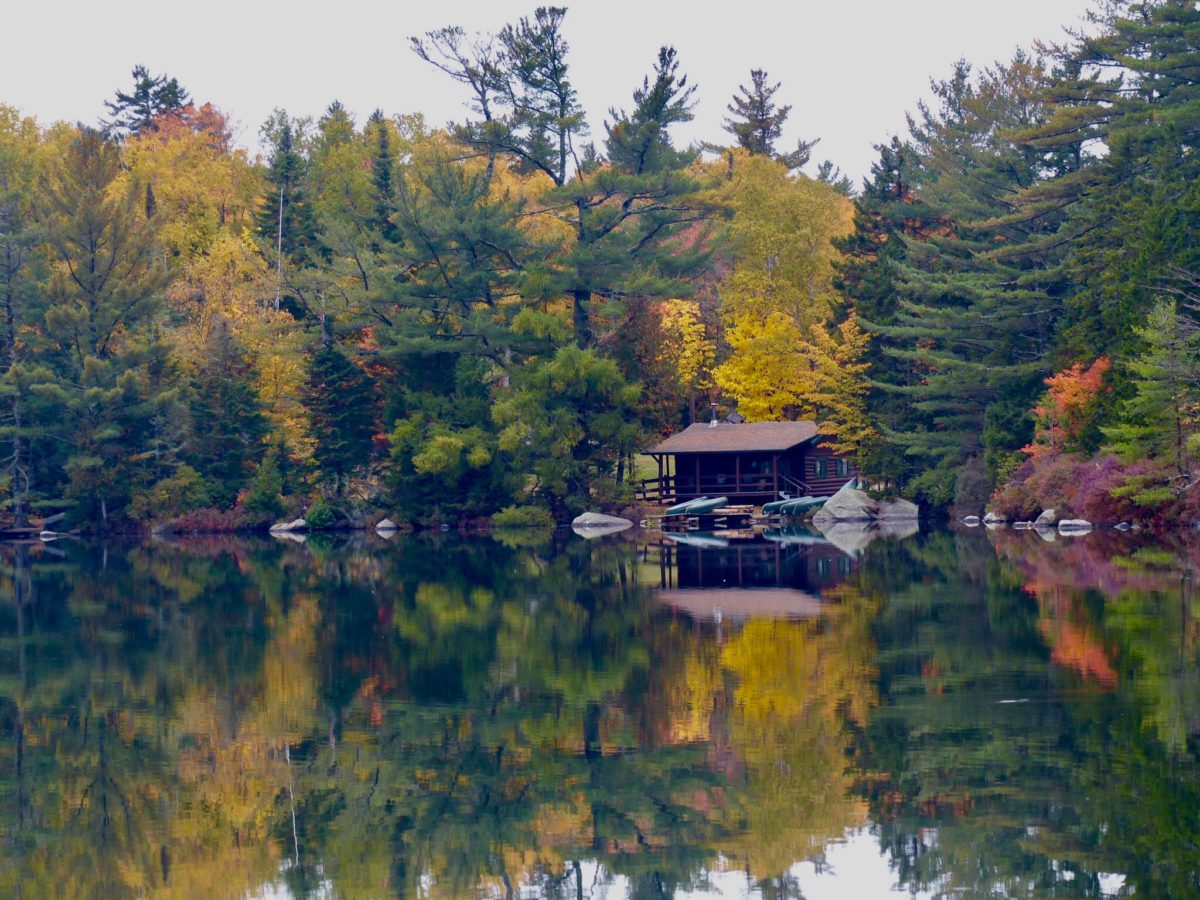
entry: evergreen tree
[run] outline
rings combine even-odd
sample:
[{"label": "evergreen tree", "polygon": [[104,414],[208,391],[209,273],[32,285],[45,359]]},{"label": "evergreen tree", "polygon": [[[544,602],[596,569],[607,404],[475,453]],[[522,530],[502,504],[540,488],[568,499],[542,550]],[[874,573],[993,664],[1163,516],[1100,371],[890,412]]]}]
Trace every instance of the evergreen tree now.
[{"label": "evergreen tree", "polygon": [[606,144],[610,165],[578,178],[548,198],[552,204],[561,199],[571,204],[560,217],[569,224],[574,240],[560,262],[558,273],[566,293],[571,296],[575,341],[585,348],[596,342],[592,307],[598,297],[604,304],[600,309],[612,322],[619,321],[623,311],[621,300],[626,297],[659,298],[685,296],[692,291],[688,280],[707,267],[713,249],[703,229],[683,240],[684,231],[708,220],[715,212],[714,204],[697,196],[707,183],[687,169],[696,153],[676,151],[671,143],[668,126],[690,120],[692,87],[679,74],[675,50],[666,46],[660,49],[652,74],[635,93],[632,112],[614,110]]},{"label": "evergreen tree", "polygon": [[[571,298],[575,339],[580,346],[591,346],[596,340],[592,306],[597,298],[605,301],[610,322],[620,321],[622,297],[668,297],[688,292],[687,279],[706,264],[709,250],[701,240],[679,241],[681,230],[709,218],[713,210],[695,197],[702,183],[684,170],[692,156],[672,149],[668,129],[673,124],[690,120],[691,89],[680,76],[674,49],[660,49],[653,73],[635,93],[632,112],[613,111],[614,121],[607,129],[610,166],[577,164],[573,178],[566,164],[575,155],[573,138],[583,132],[584,120],[569,79],[565,42],[560,32],[563,8],[538,9],[535,19],[504,28],[498,39],[504,51],[493,61],[483,44],[470,50],[464,46],[461,29],[449,28],[413,41],[419,56],[476,90],[476,106],[484,121],[466,125],[457,132],[463,140],[486,151],[492,161],[501,156],[523,171],[536,170],[548,175],[556,186],[543,200],[550,211],[563,221],[575,239],[540,290],[558,289]],[[495,97],[482,73],[494,70],[500,88]],[[523,112],[501,119],[495,111],[506,106]]]},{"label": "evergreen tree", "polygon": [[222,321],[217,323],[214,335],[198,370],[192,377],[190,408],[192,428],[187,457],[194,467],[208,483],[210,496],[218,503],[231,504],[262,458],[263,443],[270,430],[253,380],[256,374],[253,362],[231,333],[228,324]]},{"label": "evergreen tree", "polygon": [[498,153],[511,158],[521,172],[544,172],[558,187],[567,183],[576,154],[575,139],[586,132],[586,120],[569,75],[567,56],[569,47],[562,34],[562,23],[567,11],[561,7],[537,7],[532,19],[523,16],[516,24],[505,25],[494,38],[469,45],[460,27],[447,27],[410,40],[418,56],[469,87],[479,120],[467,122],[455,129],[456,138],[481,149],[493,160]]},{"label": "evergreen tree", "polygon": [[26,527],[36,488],[31,444],[37,434],[30,429],[28,386],[29,339],[22,337],[44,316],[44,254],[39,251],[43,234],[35,218],[36,167],[39,153],[37,126],[30,120],[21,119],[14,111],[0,106],[0,405],[0,440],[8,447],[3,458],[9,505],[16,527]]},{"label": "evergreen tree", "polygon": [[376,110],[368,121],[367,133],[374,141],[371,166],[375,217],[373,224],[386,242],[393,243],[398,239],[398,231],[391,217],[395,203],[395,157],[391,145],[390,126],[380,110]]},{"label": "evergreen tree", "polygon": [[894,444],[923,462],[925,471],[911,484],[929,502],[943,506],[956,501],[978,507],[987,497],[956,496],[957,475],[965,463],[982,464],[993,482],[1021,459],[1018,451],[1033,435],[1029,413],[1055,349],[1057,315],[1071,289],[1055,249],[1043,240],[1058,225],[1054,216],[1029,215],[1014,202],[1021,191],[1055,174],[1062,157],[1014,142],[1010,134],[1044,119],[1045,105],[1027,101],[1045,75],[1040,63],[1019,55],[1010,65],[984,72],[977,85],[970,80],[969,67],[960,63],[951,79],[936,86],[941,105],[937,113],[924,107],[912,130],[930,175],[922,199],[940,211],[946,222],[922,240],[907,242],[906,259],[900,266],[900,299],[893,326],[872,325],[891,357],[921,374],[914,382],[889,388],[910,402],[914,414],[889,435]]},{"label": "evergreen tree", "polygon": [[[873,337],[866,352],[872,386],[867,402],[872,418],[883,430],[897,431],[912,419],[908,399],[890,388],[915,385],[922,377],[920,370],[886,353],[878,329],[895,325],[900,300],[897,288],[901,265],[907,257],[907,241],[927,238],[935,225],[934,214],[921,202],[917,190],[923,172],[915,148],[895,137],[887,144],[875,145],[879,156],[854,203],[854,231],[833,243],[842,256],[835,263],[835,287],[853,307],[863,326]],[[894,442],[878,441],[861,464],[874,477],[886,482],[900,483],[913,473],[914,463]]]},{"label": "evergreen tree", "polygon": [[725,120],[725,130],[734,136],[738,145],[751,153],[771,156],[792,169],[803,167],[810,159],[812,150],[820,139],[809,141],[800,140],[795,151],[787,154],[777,154],[775,147],[792,107],[788,105],[776,107],[773,98],[780,86],[780,82],[768,87],[768,76],[764,70],[755,69],[751,71],[750,85],[741,85],[726,109],[734,116]]},{"label": "evergreen tree", "polygon": [[[258,232],[265,247],[271,248],[265,252],[274,263],[281,289],[285,263],[301,263],[305,251],[316,241],[317,225],[309,195],[307,182],[308,162],[299,144],[303,133],[297,131],[297,124],[282,110],[276,110],[262,130],[265,139],[270,142],[271,150],[265,175],[269,186],[261,202],[256,221]],[[280,299],[277,293],[276,306]]]},{"label": "evergreen tree", "polygon": [[163,74],[151,76],[146,66],[136,65],[132,71],[133,86],[129,93],[117,89],[114,100],[105,102],[111,118],[102,124],[110,135],[135,135],[153,126],[156,118],[166,112],[182,109],[192,102],[189,94],[178,82],[176,78]]},{"label": "evergreen tree", "polygon": [[1194,465],[1200,445],[1200,331],[1194,322],[1178,314],[1174,301],[1158,300],[1148,315],[1146,324],[1136,331],[1146,350],[1125,364],[1133,377],[1133,394],[1121,404],[1119,423],[1103,430],[1110,449],[1128,463],[1156,458],[1168,463],[1175,477],[1172,482],[1176,492],[1181,493],[1195,483]]},{"label": "evergreen tree", "polygon": [[71,136],[41,183],[42,216],[56,267],[44,324],[50,342],[30,389],[41,406],[39,426],[59,438],[61,470],[69,479],[66,495],[103,520],[121,508],[138,488],[152,481],[162,457],[161,429],[155,424],[178,419],[178,391],[162,373],[168,351],[150,327],[169,273],[155,253],[155,237],[141,213],[142,188],[133,180],[119,181],[122,171],[119,147],[95,130],[81,129]]},{"label": "evergreen tree", "polygon": [[325,338],[308,362],[304,400],[314,442],[314,458],[322,474],[333,480],[335,492],[340,496],[350,475],[371,463],[374,437],[377,430],[377,394],[375,385],[368,375],[335,346],[327,331]]}]

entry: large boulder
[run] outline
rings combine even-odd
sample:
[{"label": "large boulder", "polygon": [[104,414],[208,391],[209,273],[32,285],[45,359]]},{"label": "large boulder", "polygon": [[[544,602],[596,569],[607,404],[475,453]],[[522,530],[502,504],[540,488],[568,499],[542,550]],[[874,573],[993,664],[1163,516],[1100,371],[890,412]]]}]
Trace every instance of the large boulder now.
[{"label": "large boulder", "polygon": [[298,518],[289,522],[282,522],[272,525],[269,530],[273,533],[280,533],[300,531],[304,530],[307,524],[304,518]]},{"label": "large boulder", "polygon": [[1007,523],[1007,518],[1003,515],[988,510],[983,519],[983,523],[986,525],[1001,525]]},{"label": "large boulder", "polygon": [[1042,511],[1034,521],[1034,526],[1054,527],[1058,522],[1058,518],[1056,510],[1052,508]]},{"label": "large boulder", "polygon": [[576,517],[571,523],[572,529],[577,535],[589,539],[617,533],[633,527],[633,522],[627,519],[598,513],[589,512]]},{"label": "large boulder", "polygon": [[399,529],[398,528],[397,524],[388,518],[384,518],[375,525],[375,530],[379,532],[393,532]]},{"label": "large boulder", "polygon": [[575,518],[571,524],[578,527],[630,527],[634,524],[628,519],[592,512],[586,512]]},{"label": "large boulder", "polygon": [[906,521],[919,519],[919,506],[911,501],[899,499],[879,503],[875,517],[881,520]]},{"label": "large boulder", "polygon": [[870,521],[877,517],[880,504],[862,491],[847,485],[831,496],[812,519],[815,524],[838,522],[857,522]]}]

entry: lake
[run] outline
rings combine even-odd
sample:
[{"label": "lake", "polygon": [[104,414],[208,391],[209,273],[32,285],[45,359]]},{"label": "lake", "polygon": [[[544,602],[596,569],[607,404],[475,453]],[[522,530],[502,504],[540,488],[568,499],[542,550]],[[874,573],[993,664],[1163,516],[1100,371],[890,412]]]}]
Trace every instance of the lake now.
[{"label": "lake", "polygon": [[1200,541],[1102,533],[1071,537],[976,529],[886,538],[785,530],[749,535],[584,539],[523,534],[467,539],[449,535],[251,540],[209,538],[0,546],[0,894],[12,897],[366,898],[383,897],[880,897],[894,891],[921,897],[1200,896],[1200,607],[1197,593]]}]

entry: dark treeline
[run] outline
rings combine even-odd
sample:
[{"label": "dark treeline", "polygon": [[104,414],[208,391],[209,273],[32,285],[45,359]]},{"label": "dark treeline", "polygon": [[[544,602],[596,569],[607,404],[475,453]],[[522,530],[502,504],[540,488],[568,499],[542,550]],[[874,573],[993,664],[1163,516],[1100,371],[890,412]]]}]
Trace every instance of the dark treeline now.
[{"label": "dark treeline", "polygon": [[778,146],[791,107],[775,101],[781,86],[756,68],[728,103],[727,143],[679,148],[670,129],[690,119],[696,93],[672,47],[663,46],[642,82],[598,124],[587,122],[572,82],[563,8],[543,8],[485,38],[452,26],[412,40],[413,51],[465,91],[471,110],[461,123],[432,130],[419,115],[373,114],[361,124],[336,100],[316,122],[279,111],[263,126],[264,159],[234,148],[221,111],[194,101],[178,80],[137,67],[98,127],[39,124],[0,107],[0,435],[7,513],[16,526],[61,511],[77,522],[112,527],[176,520],[191,528],[249,527],[303,512],[314,526],[361,518],[373,509],[413,521],[461,521],[504,511],[508,521],[532,521],[629,501],[639,451],[661,434],[706,414],[710,401],[754,419],[815,418],[879,485],[936,506],[978,511],[989,499],[1016,516],[1050,505],[1091,518],[1172,519],[1192,507],[1200,380],[1195,154],[1200,13],[1191,2],[1107,3],[1081,35],[979,70],[961,62],[910,118],[909,134],[884,143],[858,197],[830,161],[806,175],[817,140]]}]

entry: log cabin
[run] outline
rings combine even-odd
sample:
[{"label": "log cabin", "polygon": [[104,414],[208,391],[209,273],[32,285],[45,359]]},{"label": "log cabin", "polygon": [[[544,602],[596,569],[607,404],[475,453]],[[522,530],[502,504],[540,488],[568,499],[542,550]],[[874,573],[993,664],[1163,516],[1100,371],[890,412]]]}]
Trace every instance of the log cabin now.
[{"label": "log cabin", "polygon": [[690,425],[646,452],[658,464],[658,477],[642,481],[637,496],[645,501],[671,504],[701,497],[728,497],[731,505],[758,505],[788,496],[831,496],[858,473],[851,459],[835,454],[813,421],[765,422],[715,421]]}]

